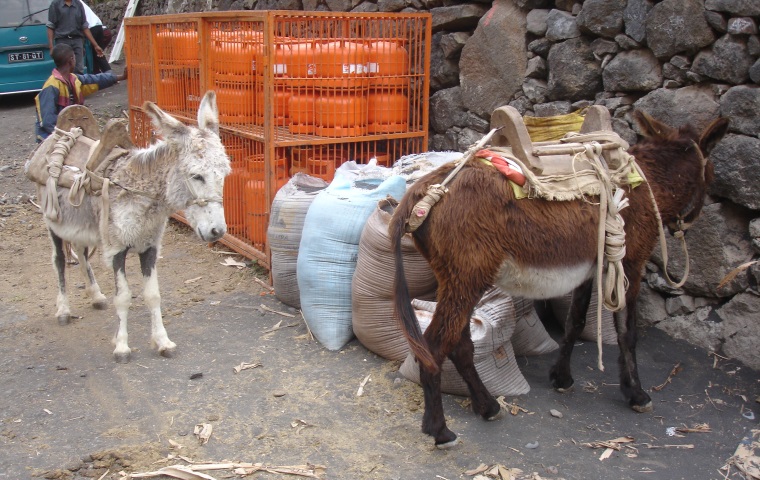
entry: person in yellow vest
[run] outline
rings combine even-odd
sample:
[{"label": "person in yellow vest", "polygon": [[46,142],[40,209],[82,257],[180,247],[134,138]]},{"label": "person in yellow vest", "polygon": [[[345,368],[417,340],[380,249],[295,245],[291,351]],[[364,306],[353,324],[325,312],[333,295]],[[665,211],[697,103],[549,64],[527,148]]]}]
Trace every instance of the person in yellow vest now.
[{"label": "person in yellow vest", "polygon": [[60,111],[68,105],[84,104],[84,97],[102,89],[110,87],[123,80],[127,80],[127,69],[120,75],[114,75],[112,71],[96,74],[75,74],[76,58],[72,47],[64,43],[55,45],[52,51],[52,57],[56,66],[40,92],[35,98],[37,118],[36,125],[36,138],[38,143],[48,137],[54,130]]}]

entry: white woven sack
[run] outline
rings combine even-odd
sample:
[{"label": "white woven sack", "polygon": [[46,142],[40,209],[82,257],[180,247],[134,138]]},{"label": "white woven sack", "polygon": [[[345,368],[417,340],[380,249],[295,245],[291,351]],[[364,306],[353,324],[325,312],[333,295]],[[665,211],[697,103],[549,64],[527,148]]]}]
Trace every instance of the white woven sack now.
[{"label": "white woven sack", "polygon": [[[596,280],[594,280],[592,294],[586,317],[586,324],[579,338],[585,341],[596,342],[597,334],[598,297],[597,293]],[[564,296],[549,300],[549,302],[555,318],[563,328],[565,320],[569,312],[572,296],[572,292]],[[614,324],[613,313],[602,307],[602,340],[604,344],[617,345],[617,335]]]},{"label": "white woven sack", "polygon": [[267,232],[267,240],[271,253],[271,271],[274,289],[276,297],[285,304],[300,309],[300,292],[298,288],[296,272],[297,266],[297,259],[304,221],[310,205],[318,193],[329,185],[324,180],[301,173],[296,173],[283,187],[278,190],[271,207],[270,220]]},{"label": "white woven sack", "polygon": [[512,339],[512,346],[516,356],[523,356],[540,355],[552,352],[558,349],[559,345],[547,332],[537,313],[532,300],[519,297],[513,297],[515,308],[516,322],[515,329]]},{"label": "white woven sack", "polygon": [[406,186],[404,179],[398,176],[390,177],[381,183],[377,180],[364,180],[354,183],[344,176],[337,175],[331,184],[319,193],[311,205],[306,216],[297,261],[297,278],[303,315],[311,331],[320,343],[330,350],[338,350],[353,338],[352,324],[351,285],[357,259],[361,233],[368,218],[376,208],[377,202],[389,195],[395,198],[401,198],[405,192]]},{"label": "white woven sack", "polygon": [[[470,323],[471,335],[474,346],[474,363],[479,376],[490,393],[496,396],[502,395],[506,396],[526,394],[531,389],[518,367],[510,340],[515,327],[514,306],[511,298],[499,289],[493,289],[486,293],[474,312]],[[447,359],[442,366],[441,379],[441,391],[445,393],[468,396],[469,390],[451,361]],[[412,303],[421,327],[424,331],[430,324],[435,307],[435,302],[428,302],[415,299]],[[411,353],[401,365],[400,372],[408,379],[420,384],[419,366]]]},{"label": "white woven sack", "polygon": [[[378,201],[378,206],[367,221],[361,236],[357,261],[352,284],[352,320],[353,330],[359,341],[369,350],[385,358],[392,360],[404,360],[409,352],[408,344],[394,316],[394,283],[395,261],[391,251],[391,242],[388,232],[389,222],[398,202],[391,199]],[[427,262],[416,248],[410,235],[404,235],[401,243],[404,266],[410,297],[431,300],[435,299],[436,287],[435,277]]]}]

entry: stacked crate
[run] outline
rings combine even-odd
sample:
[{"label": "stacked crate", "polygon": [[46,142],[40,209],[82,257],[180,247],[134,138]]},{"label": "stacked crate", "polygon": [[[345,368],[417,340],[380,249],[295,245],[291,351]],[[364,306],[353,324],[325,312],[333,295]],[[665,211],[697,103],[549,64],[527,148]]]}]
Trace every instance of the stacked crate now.
[{"label": "stacked crate", "polygon": [[403,155],[425,151],[427,143],[429,71],[431,20],[430,14],[295,12],[289,11],[240,11],[185,14],[130,18],[125,21],[127,67],[130,73],[129,92],[132,133],[136,144],[145,145],[151,141],[151,128],[140,106],[148,99],[186,123],[195,123],[200,98],[210,88],[217,92],[221,135],[234,169],[225,184],[224,198],[229,234],[222,241],[241,253],[269,265],[266,235],[270,207],[276,191],[297,171],[331,180],[337,167],[350,159],[363,164],[373,158],[386,167]]}]

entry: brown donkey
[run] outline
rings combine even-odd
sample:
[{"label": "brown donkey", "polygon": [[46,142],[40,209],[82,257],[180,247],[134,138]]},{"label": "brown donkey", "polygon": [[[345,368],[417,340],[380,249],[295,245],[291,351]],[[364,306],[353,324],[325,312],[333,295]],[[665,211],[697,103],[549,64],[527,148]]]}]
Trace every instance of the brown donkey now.
[{"label": "brown donkey", "polygon": [[[559,357],[549,375],[556,390],[565,391],[574,385],[569,363],[574,343],[584,326],[597,264],[597,238],[599,207],[581,200],[559,202],[534,199],[517,200],[506,178],[495,169],[480,162],[469,161],[448,185],[449,191],[431,209],[428,217],[413,234],[416,246],[429,262],[438,280],[437,306],[431,325],[423,335],[411,307],[401,256],[401,239],[405,232],[405,223],[431,184],[440,184],[455,166],[447,164],[422,178],[409,189],[394,214],[390,228],[396,262],[395,281],[395,308],[404,332],[419,363],[425,402],[422,431],[434,437],[436,446],[444,448],[457,444],[457,435],[447,428],[443,411],[440,386],[440,368],[445,358],[450,358],[468,386],[474,411],[485,419],[494,419],[500,412],[500,406],[483,384],[473,364],[473,344],[470,336],[469,319],[475,305],[490,286],[497,285],[512,295],[537,299],[558,297],[572,291],[572,304]],[[705,159],[727,131],[728,119],[717,119],[701,133],[689,125],[676,129],[663,124],[640,112],[633,114],[645,137],[629,149],[649,183],[663,222],[673,232],[694,221],[700,214],[707,188],[713,177],[713,164]],[[638,412],[652,411],[652,401],[640,384],[636,361],[636,302],[645,265],[657,243],[659,226],[648,188],[644,185],[626,191],[630,207],[620,211],[625,223],[626,253],[622,263],[629,285],[625,297],[627,307],[614,315],[620,351],[619,362],[621,390],[631,407]]]}]

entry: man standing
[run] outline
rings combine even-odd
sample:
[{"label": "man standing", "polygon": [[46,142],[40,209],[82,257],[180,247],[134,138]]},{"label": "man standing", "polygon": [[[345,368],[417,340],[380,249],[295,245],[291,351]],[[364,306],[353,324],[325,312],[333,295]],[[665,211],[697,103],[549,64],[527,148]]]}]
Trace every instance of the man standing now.
[{"label": "man standing", "polygon": [[[105,27],[100,19],[88,5],[83,0],[81,2],[85,10],[86,18],[90,31],[98,46],[103,50],[105,50],[111,40],[111,33],[109,29]],[[96,56],[93,59],[93,72],[89,73],[102,73],[111,70],[111,66],[105,56]]]},{"label": "man standing", "polygon": [[63,43],[71,46],[75,53],[76,61],[75,73],[84,74],[84,37],[90,41],[97,56],[104,56],[102,48],[98,45],[89,29],[84,8],[80,0],[52,0],[48,12],[48,42],[51,53],[55,44]]},{"label": "man standing", "polygon": [[128,75],[125,67],[122,75],[115,75],[110,71],[104,73],[76,75],[73,71],[76,61],[73,49],[69,45],[61,43],[53,47],[52,56],[56,67],[35,99],[36,105],[37,121],[35,127],[36,138],[38,143],[45,139],[54,131],[59,113],[67,106],[76,104],[80,105],[84,104],[84,97],[115,84],[119,81],[126,80]]}]

